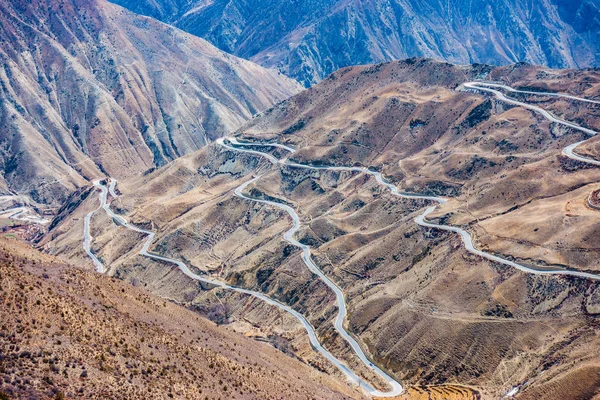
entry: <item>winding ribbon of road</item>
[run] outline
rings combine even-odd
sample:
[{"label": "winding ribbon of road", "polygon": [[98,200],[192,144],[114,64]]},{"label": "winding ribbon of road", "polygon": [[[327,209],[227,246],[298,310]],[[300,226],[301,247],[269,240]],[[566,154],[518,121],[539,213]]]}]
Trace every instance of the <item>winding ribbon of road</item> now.
[{"label": "winding ribbon of road", "polygon": [[493,87],[502,89],[513,93],[517,93],[533,95],[538,95],[556,97],[566,98],[570,99],[589,103],[594,104],[599,104],[600,106],[600,101],[596,100],[583,98],[565,94],[553,92],[542,92],[522,90],[512,88],[512,87],[501,84],[488,82],[468,82],[467,85],[484,85],[488,87]]},{"label": "winding ribbon of road", "polygon": [[[259,175],[236,188],[234,192],[236,196],[248,200],[273,206],[286,211],[293,221],[293,225],[289,230],[284,233],[284,240],[302,250],[302,259],[311,272],[318,276],[335,294],[338,311],[334,324],[335,328],[342,338],[348,343],[362,363],[378,375],[392,387],[391,391],[385,393],[375,390],[363,381],[360,385],[365,388],[372,395],[378,397],[390,397],[400,395],[403,390],[402,385],[373,363],[368,358],[358,343],[344,327],[344,323],[347,313],[345,297],[342,290],[328,277],[317,266],[313,261],[310,247],[298,241],[294,238],[295,234],[300,228],[300,220],[298,215],[293,208],[287,205],[271,201],[252,198],[243,194],[245,188],[264,175]],[[217,141],[223,146],[232,149],[221,141]]]},{"label": "winding ribbon of road", "polygon": [[[307,165],[290,162],[286,158],[278,159],[268,153],[239,148],[253,146],[268,146],[282,148],[293,154],[296,149],[277,143],[257,143],[241,142],[234,137],[216,140],[218,144],[230,150],[239,151],[266,157],[271,163],[306,169],[336,171],[360,172],[374,176],[377,182],[389,189],[392,195],[408,199],[419,199],[432,201],[438,204],[429,207],[414,220],[420,226],[448,231],[459,234],[467,251],[489,260],[515,268],[523,272],[542,275],[565,275],[596,280],[600,280],[600,275],[578,271],[558,269],[540,269],[522,264],[479,250],[474,246],[471,234],[462,228],[432,223],[425,220],[427,216],[434,212],[438,205],[445,203],[446,199],[439,197],[416,194],[403,193],[394,185],[386,181],[381,173],[362,167],[317,166]],[[243,190],[261,176],[258,176],[235,190],[236,195],[245,199],[273,206],[286,211],[294,221],[293,227],[284,234],[284,240],[302,249],[304,262],[311,271],[319,276],[324,283],[335,292],[338,314],[335,321],[335,328],[350,345],[361,360],[382,376],[388,376],[369,361],[358,344],[343,325],[347,312],[343,291],[315,265],[311,258],[310,247],[299,242],[292,237],[300,227],[299,217],[291,207],[280,203],[253,198],[243,194]],[[469,82],[463,86],[473,89],[493,93],[499,100],[529,109],[539,113],[549,120],[583,132],[589,135],[596,135],[595,131],[558,118],[542,108],[518,101],[507,97],[500,91],[487,87],[483,83]],[[563,153],[570,158],[600,166],[598,161],[575,154],[573,150],[586,140],[572,144],[563,149]],[[506,89],[515,92],[520,92],[502,85],[492,84],[490,86]],[[568,99],[580,99],[573,96],[565,95]],[[582,99],[591,103],[600,103],[592,100]],[[524,91],[532,94],[547,94]],[[229,141],[233,145],[228,145],[225,140]],[[560,94],[551,94],[556,96]]]},{"label": "winding ribbon of road", "polygon": [[[90,222],[92,217],[95,212],[99,210],[106,201],[106,195],[102,191],[99,197],[100,205],[94,210],[87,214],[84,218],[84,235],[83,246],[84,250],[87,254],[92,260],[97,272],[101,273],[105,273],[105,268],[103,264],[91,250],[91,242],[93,238],[90,232]],[[93,185],[97,186],[95,181]],[[101,197],[104,196],[104,198]]]},{"label": "winding ribbon of road", "polygon": [[[401,385],[390,377],[369,361],[361,350],[363,356],[362,361],[372,369],[376,371],[381,371],[381,375],[392,388],[388,393],[377,390],[364,380],[358,376],[345,364],[340,361],[321,345],[317,337],[316,330],[304,316],[290,307],[261,293],[237,287],[193,273],[185,263],[181,261],[151,253],[149,249],[155,237],[155,233],[138,227],[130,223],[124,218],[114,213],[107,201],[109,192],[114,198],[118,197],[115,191],[116,180],[111,179],[108,189],[99,179],[93,182],[94,186],[100,190],[99,200],[101,206],[86,215],[84,227],[84,247],[94,262],[99,272],[105,272],[105,267],[88,248],[91,238],[89,227],[89,221],[92,215],[101,208],[120,225],[135,232],[141,233],[147,236],[142,248],[137,254],[156,260],[174,264],[187,276],[192,279],[216,286],[223,289],[230,290],[255,297],[292,315],[301,323],[308,334],[310,342],[313,348],[327,359],[337,368],[344,373],[350,382],[357,385],[374,397],[395,397],[402,393],[403,389]],[[246,187],[261,177],[258,176],[244,183],[234,191],[239,194]],[[294,226],[286,235],[292,235],[299,227]],[[359,349],[359,345],[354,341],[354,346]],[[315,266],[316,271],[320,271]]]},{"label": "winding ribbon of road", "polygon": [[[318,341],[315,330],[305,317],[288,306],[268,297],[261,293],[240,288],[193,273],[184,262],[148,252],[155,236],[154,232],[142,229],[130,224],[122,217],[115,214],[107,202],[108,192],[116,199],[115,186],[117,181],[112,178],[108,188],[96,180],[93,185],[100,189],[100,206],[85,217],[84,230],[84,248],[93,261],[99,272],[104,272],[104,266],[90,250],[89,222],[93,213],[102,207],[116,222],[129,229],[148,236],[139,254],[157,260],[175,264],[188,277],[222,288],[256,297],[291,314],[300,321],[308,333],[311,345],[347,376],[348,380],[359,385],[371,395],[377,397],[395,397],[402,393],[403,389],[402,385],[370,361],[358,343],[343,326],[347,311],[344,294],[340,288],[318,268],[312,260],[310,247],[294,239],[294,234],[300,229],[300,220],[294,209],[287,205],[271,201],[252,198],[242,193],[246,188],[265,174],[254,177],[235,189],[235,195],[244,199],[269,205],[286,211],[293,220],[293,225],[284,235],[284,240],[301,249],[303,262],[315,274],[335,293],[338,312],[335,322],[335,328],[351,347],[362,362],[390,385],[391,390],[386,392],[378,391],[362,379],[325,349]],[[414,220],[418,225],[452,232],[459,234],[467,251],[489,260],[513,267],[527,273],[546,275],[565,275],[596,280],[600,280],[600,275],[577,271],[557,269],[539,269],[517,263],[507,259],[484,252],[475,248],[470,233],[461,228],[428,222],[424,219],[436,210],[437,206],[446,202],[445,198],[417,194],[403,193],[394,185],[386,181],[381,173],[362,167],[316,166],[289,162],[287,158],[279,159],[267,153],[239,147],[263,146],[280,148],[293,154],[296,149],[279,143],[241,142],[234,138],[221,138],[216,142],[229,150],[248,153],[267,158],[274,165],[280,164],[291,167],[316,170],[341,171],[365,173],[374,177],[378,183],[389,189],[392,195],[408,199],[417,199],[431,201],[438,204],[429,207]],[[514,92],[561,97],[597,104],[600,102],[554,93],[520,91],[503,85],[479,82],[466,82],[463,87],[493,93],[499,100],[537,112],[549,120],[583,132],[590,135],[597,135],[594,131],[560,119],[543,109],[508,97],[494,88],[499,88]],[[573,150],[585,140],[566,147],[562,152],[567,156],[576,160],[600,166],[598,161],[575,154]],[[225,140],[229,141],[232,145],[227,144]]]},{"label": "winding ribbon of road", "polygon": [[[403,193],[394,185],[385,180],[382,174],[364,167],[314,166],[290,162],[286,158],[279,160],[271,155],[254,150],[248,150],[226,144],[225,139],[235,146],[265,146],[282,147],[278,144],[268,143],[255,143],[241,142],[234,138],[217,139],[217,143],[231,150],[245,152],[264,156],[272,162],[291,167],[318,170],[360,172],[374,176],[377,182],[389,189],[392,195],[408,199],[418,199],[431,201],[438,204],[429,207],[414,220],[420,226],[453,232],[460,235],[466,250],[483,258],[506,265],[527,273],[543,275],[564,275],[595,280],[600,280],[600,275],[573,270],[559,269],[539,269],[531,266],[527,266],[480,250],[474,246],[471,234],[462,228],[446,225],[437,224],[426,221],[426,217],[435,211],[438,205],[445,203],[447,199],[439,197],[416,194]],[[490,92],[496,95],[500,100],[519,105],[540,113],[550,120],[584,132],[595,136],[596,132],[572,123],[559,119],[540,107],[534,106],[508,98],[496,90],[478,86],[478,82],[470,82],[463,85],[466,87]],[[569,157],[581,161],[599,165],[598,161],[574,154],[573,149],[579,144],[585,142],[585,140],[566,147],[562,152]],[[246,199],[272,205],[286,210],[294,220],[295,225],[297,217],[290,212],[291,208],[280,204],[252,198],[241,195]],[[296,151],[288,147],[292,153]],[[329,285],[333,290],[335,285]],[[235,194],[240,196],[240,192]],[[311,265],[306,265],[312,269]]]},{"label": "winding ribbon of road", "polygon": [[47,225],[50,221],[40,216],[32,209],[24,206],[20,206],[5,210],[0,211],[0,215],[5,216],[3,215],[8,214],[6,218],[13,219],[18,221],[34,223],[41,225]]},{"label": "winding ribbon of road", "polygon": [[37,213],[33,208],[26,205],[27,203],[23,196],[17,195],[2,195],[0,198],[0,204],[11,202],[17,203],[16,206],[9,209],[0,210],[0,216],[19,221],[32,223],[40,225],[46,225],[51,221],[37,214]]},{"label": "winding ribbon of road", "polygon": [[[515,93],[533,94],[540,95],[566,98],[600,105],[600,101],[580,98],[574,96],[555,93],[523,91],[514,89],[505,85],[480,82],[467,82],[462,86],[472,89],[494,94],[500,100],[506,103],[522,107],[536,112],[552,122],[560,124],[564,126],[578,130],[594,137],[598,132],[561,119],[555,116],[551,113],[540,107],[533,105],[521,102],[506,96],[501,92],[492,88],[500,88]],[[600,161],[579,155],[574,152],[575,148],[589,139],[574,143],[568,146],[563,149],[563,154],[572,159],[598,166],[600,166]]]}]

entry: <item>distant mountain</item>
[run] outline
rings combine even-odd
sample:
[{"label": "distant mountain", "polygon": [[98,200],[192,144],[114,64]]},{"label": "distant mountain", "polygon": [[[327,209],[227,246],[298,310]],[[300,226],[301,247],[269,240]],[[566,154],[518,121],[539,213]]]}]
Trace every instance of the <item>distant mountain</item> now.
[{"label": "distant mountain", "polygon": [[297,92],[300,88],[297,83],[277,72],[224,53],[205,41],[157,21],[137,15],[102,0],[69,0],[58,2],[47,0],[0,0],[0,143],[0,190],[27,194],[39,202],[53,203],[62,200],[69,191],[95,177],[109,175],[123,177],[138,174],[202,147],[210,140],[234,130],[254,114]]},{"label": "distant mountain", "polygon": [[340,67],[421,56],[436,58],[459,64],[473,63],[506,64],[522,61],[554,67],[585,67],[598,65],[600,58],[600,0],[449,0],[445,1],[407,0],[189,0],[112,0],[136,12],[155,17],[208,40],[219,48],[268,67],[276,67],[308,86],[318,81]]}]

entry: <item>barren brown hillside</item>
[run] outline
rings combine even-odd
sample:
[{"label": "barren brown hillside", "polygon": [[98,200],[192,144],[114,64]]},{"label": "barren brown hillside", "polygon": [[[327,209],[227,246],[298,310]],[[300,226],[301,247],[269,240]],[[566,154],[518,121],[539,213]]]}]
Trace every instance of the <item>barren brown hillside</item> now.
[{"label": "barren brown hillside", "polygon": [[85,180],[107,174],[123,178],[138,174],[200,148],[216,138],[237,128],[254,114],[296,93],[300,85],[276,72],[222,52],[203,40],[149,18],[136,15],[104,0],[31,1],[1,0],[0,6],[0,60],[3,66],[0,71],[0,188],[5,193],[8,189],[31,196],[37,202],[58,204],[74,189],[84,184]]},{"label": "barren brown hillside", "polygon": [[360,394],[265,344],[243,337],[169,301],[154,296],[142,289],[112,278],[90,273],[66,264],[13,240],[0,239],[0,397],[11,399],[167,399],[337,399],[362,398]]},{"label": "barren brown hillside", "polygon": [[[458,67],[422,59],[347,69],[334,74],[320,85],[296,96],[260,116],[240,131],[240,135],[264,139],[277,137],[279,141],[290,143],[301,149],[294,156],[297,160],[345,165],[357,163],[378,168],[408,191],[446,195],[454,199],[437,213],[460,225],[473,224],[483,246],[489,245],[504,253],[542,263],[563,265],[585,270],[600,270],[599,255],[591,238],[596,235],[595,213],[585,208],[586,195],[597,188],[598,170],[563,157],[560,150],[567,145],[585,138],[582,133],[551,124],[541,116],[524,109],[512,107],[482,95],[457,91],[461,82],[475,78],[504,81],[515,87],[562,92],[595,99],[600,91],[600,77],[597,71],[553,71],[523,64],[495,69],[486,66]],[[600,131],[600,105],[529,95],[527,99],[543,105],[556,114]],[[545,214],[546,223],[536,226],[540,218],[528,218],[523,214],[533,215],[532,209]],[[594,139],[582,147],[582,152],[595,153]],[[518,225],[509,223],[512,217]]]},{"label": "barren brown hillside", "polygon": [[[526,274],[467,253],[457,235],[418,227],[413,220],[429,203],[393,197],[372,179],[359,173],[316,171],[270,165],[264,158],[223,149],[215,144],[140,177],[119,182],[120,197],[110,206],[133,222],[158,232],[152,251],[186,261],[193,270],[253,290],[259,290],[297,309],[311,321],[324,345],[369,380],[376,381],[337,335],[332,322],[336,311],[332,292],[305,267],[298,250],[281,239],[291,222],[283,211],[235,197],[232,190],[258,173],[268,172],[245,191],[250,196],[284,201],[298,211],[302,226],[297,238],[312,247],[316,264],[345,291],[349,310],[348,327],[380,366],[403,382],[413,396],[501,398],[517,385],[523,397],[552,392],[557,387],[584,399],[600,387],[591,377],[599,364],[597,326],[600,309],[597,283],[575,278]],[[432,217],[473,232],[478,247],[542,268],[547,264],[591,271],[599,270],[595,212],[584,205],[600,176],[598,170],[561,157],[562,147],[584,138],[583,134],[553,125],[530,111],[506,105],[480,93],[460,90],[462,83],[476,78],[507,80],[513,85],[556,84],[536,77],[546,71],[522,65],[507,71],[480,65],[459,67],[428,60],[414,60],[340,70],[320,84],[268,110],[237,133],[247,140],[276,140],[296,147],[293,159],[302,163],[371,166],[408,191],[442,195],[452,199]],[[174,268],[139,256],[140,236],[115,224],[101,211],[92,218],[93,251],[110,267],[109,274],[127,280],[137,279],[149,290],[207,315],[215,303],[223,303],[228,311],[211,318],[258,337],[278,336],[287,339],[296,356],[333,374],[339,373],[312,353],[300,326],[277,311],[219,289],[206,290]],[[98,205],[94,191],[74,212],[58,222],[39,245],[60,257],[80,260],[91,265],[81,247],[82,217]],[[595,76],[596,71],[571,72],[574,83]],[[514,78],[521,68],[528,69],[522,82]],[[559,102],[548,106],[558,113]],[[288,155],[279,150],[272,153],[279,157]]]}]

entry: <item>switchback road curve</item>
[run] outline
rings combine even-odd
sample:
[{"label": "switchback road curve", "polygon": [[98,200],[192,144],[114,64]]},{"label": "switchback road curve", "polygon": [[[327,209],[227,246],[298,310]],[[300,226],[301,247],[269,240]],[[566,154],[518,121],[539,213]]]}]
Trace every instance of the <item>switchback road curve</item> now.
[{"label": "switchback road curve", "polygon": [[[377,397],[395,397],[403,392],[402,386],[369,361],[363,353],[361,360],[371,369],[378,373],[391,386],[391,390],[387,392],[380,391],[358,376],[344,363],[339,360],[320,344],[314,328],[304,316],[290,307],[261,293],[237,287],[193,273],[186,264],[181,261],[151,253],[149,249],[155,237],[155,233],[135,226],[129,223],[125,218],[114,213],[107,201],[109,191],[116,199],[115,186],[117,180],[111,179],[108,187],[99,180],[93,182],[94,186],[100,191],[99,198],[100,206],[86,216],[86,222],[84,226],[84,247],[94,262],[99,272],[105,272],[105,267],[90,250],[89,245],[92,239],[89,230],[89,221],[92,215],[101,208],[114,220],[120,225],[135,232],[141,233],[147,236],[138,254],[159,261],[175,264],[184,274],[192,279],[216,286],[223,289],[230,290],[255,297],[292,315],[301,323],[308,334],[310,342],[313,348],[327,359],[337,368],[344,373],[350,383],[357,385],[372,396]],[[236,190],[236,194],[242,192],[244,188],[256,181],[260,175],[240,185]],[[285,234],[290,236],[299,228],[295,226]],[[359,345],[354,341],[356,348],[360,349]]]},{"label": "switchback road curve", "polygon": [[[123,218],[114,214],[107,203],[108,191],[115,198],[115,180],[111,180],[108,188],[97,181],[93,184],[100,189],[100,208],[104,208],[108,214],[126,228],[145,234],[147,238],[139,254],[157,260],[176,264],[182,272],[191,278],[226,289],[254,296],[291,314],[299,320],[307,331],[311,344],[333,364],[347,375],[349,380],[358,384],[374,397],[393,397],[402,393],[403,389],[400,383],[393,379],[368,359],[357,342],[345,329],[343,325],[347,312],[344,295],[340,288],[317,267],[312,260],[310,247],[298,242],[294,237],[300,226],[300,220],[294,209],[287,205],[270,201],[252,198],[243,193],[244,189],[263,175],[259,175],[244,183],[235,189],[235,194],[244,199],[269,205],[286,211],[293,221],[293,225],[284,235],[284,239],[302,250],[302,258],[307,267],[314,273],[335,293],[338,312],[335,322],[335,328],[348,343],[362,362],[386,381],[390,385],[392,390],[385,392],[376,390],[325,349],[319,343],[314,329],[302,315],[289,307],[260,293],[236,287],[195,274],[181,261],[153,254],[148,251],[154,237],[154,233],[131,225]],[[358,172],[368,174],[374,177],[378,183],[390,190],[391,194],[402,198],[427,200],[438,204],[426,208],[424,212],[414,219],[421,226],[453,232],[459,234],[467,251],[489,260],[513,267],[527,273],[546,275],[567,275],[587,279],[600,280],[600,275],[573,270],[557,269],[540,269],[520,264],[504,258],[476,249],[470,233],[463,229],[453,226],[437,224],[426,221],[426,217],[432,213],[438,205],[447,202],[445,198],[402,192],[394,185],[386,181],[381,173],[362,167],[316,166],[290,162],[285,158],[280,160],[268,153],[245,148],[255,146],[267,146],[279,148],[294,153],[294,149],[283,144],[258,142],[251,143],[238,141],[236,138],[218,139],[217,143],[229,150],[248,153],[264,157],[275,165],[279,164],[291,167],[318,170]],[[494,94],[499,100],[535,111],[551,121],[583,132],[589,135],[596,135],[595,131],[558,118],[540,107],[521,102],[510,98],[494,88],[504,89],[511,92],[521,92],[527,94],[548,95],[599,104],[600,102],[554,93],[545,93],[521,91],[503,85],[480,82],[466,82],[464,87]],[[103,272],[104,268],[101,263],[90,251],[89,219],[97,209],[87,215],[84,230],[84,247],[96,265],[99,272]],[[582,141],[566,147],[563,151],[566,156],[576,160],[600,166],[598,161],[575,154],[573,151]]]}]

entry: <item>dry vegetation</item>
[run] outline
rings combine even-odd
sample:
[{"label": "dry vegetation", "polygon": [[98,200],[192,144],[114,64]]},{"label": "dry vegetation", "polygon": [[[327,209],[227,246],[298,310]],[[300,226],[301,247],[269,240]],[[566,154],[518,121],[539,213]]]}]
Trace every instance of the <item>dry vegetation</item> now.
[{"label": "dry vegetation", "polygon": [[254,114],[297,92],[300,85],[285,76],[225,53],[203,40],[151,19],[134,14],[104,0],[21,1],[17,0],[1,0],[0,5],[0,61],[3,66],[0,76],[2,102],[0,106],[0,139],[5,144],[0,154],[3,173],[0,179],[0,188],[9,188],[42,203],[59,204],[70,193],[90,180],[107,174],[120,179],[136,175],[200,148],[216,138],[237,128]]},{"label": "dry vegetation", "polygon": [[[392,198],[372,179],[359,174],[310,171],[275,167],[248,190],[253,196],[278,198],[294,206],[302,220],[300,239],[314,248],[315,262],[345,290],[349,304],[349,326],[381,366],[410,386],[409,396],[502,398],[513,386],[529,383],[520,388],[523,396],[560,390],[579,390],[572,371],[579,368],[583,380],[599,362],[597,328],[600,305],[600,291],[597,283],[561,277],[531,276],[466,254],[457,236],[418,227],[413,221],[427,203]],[[527,65],[505,70],[482,66],[460,67],[423,60],[342,69],[320,84],[264,113],[238,133],[248,139],[275,139],[298,147],[294,158],[302,162],[345,165],[360,164],[375,167],[406,190],[440,194],[453,198],[433,218],[466,227],[475,234],[478,246],[540,266],[556,264],[597,271],[600,252],[592,238],[598,237],[595,211],[586,206],[586,200],[598,179],[598,170],[567,160],[559,154],[564,145],[583,139],[580,133],[552,126],[534,113],[502,104],[486,96],[453,90],[462,82],[477,77],[504,78],[516,87],[532,73]],[[123,194],[112,206],[135,222],[158,231],[154,251],[187,261],[195,269],[237,285],[262,291],[302,312],[315,325],[324,344],[369,379],[373,379],[336,335],[331,324],[335,311],[332,293],[307,270],[296,250],[280,238],[291,223],[283,212],[233,197],[232,189],[269,165],[262,159],[209,146],[164,168],[118,184]],[[204,313],[215,311],[216,295],[226,305],[217,320],[248,334],[266,339],[274,334],[287,339],[296,357],[331,373],[338,373],[312,353],[297,324],[276,311],[227,293],[200,287],[169,265],[162,265],[137,256],[140,237],[112,224],[102,212],[93,220],[94,251],[111,265],[110,274],[128,281],[135,279],[148,290]],[[59,223],[40,244],[62,257],[88,261],[80,247],[81,217],[96,205],[92,198]],[[596,381],[588,380],[588,394],[598,390]],[[577,93],[593,94],[592,84]],[[593,72],[572,76],[584,80]]]},{"label": "dry vegetation", "polygon": [[123,282],[74,268],[13,240],[0,239],[0,388],[1,398],[54,399],[167,399],[304,399],[361,398],[359,394],[272,348],[222,328],[190,311]]}]

